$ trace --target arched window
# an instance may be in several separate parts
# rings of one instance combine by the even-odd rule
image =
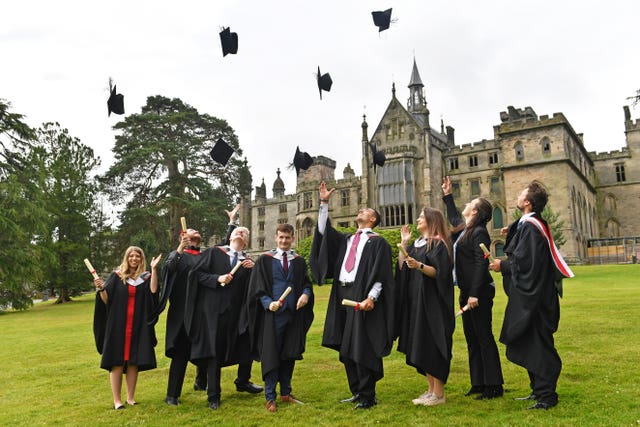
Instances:
[[[541,141],[541,146],[543,154],[551,154],[551,142],[548,137],[544,137]]]
[[[612,194],[607,194],[605,198],[605,202],[604,204],[606,209],[613,211],[617,210],[616,209],[616,199],[614,195]]]
[[[524,160],[524,150],[523,146],[521,142],[517,142],[514,148],[515,150],[515,154],[516,160]]]
[[[502,211],[499,207],[495,207],[493,211],[493,228],[496,230],[501,229],[504,225],[503,219],[503,215]]]
[[[309,218],[307,216],[302,223],[302,227],[301,227],[299,240],[301,240],[312,235],[313,233],[314,225],[313,221]]]
[[[620,226],[618,222],[614,219],[610,219],[607,223],[606,229],[607,228],[608,237],[619,237],[620,233]]]

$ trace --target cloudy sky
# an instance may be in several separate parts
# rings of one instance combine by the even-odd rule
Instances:
[[[124,93],[126,114],[139,113],[149,95],[177,97],[204,113],[226,119],[236,132],[249,163],[255,187],[264,177],[270,196],[276,168],[282,168],[287,194],[295,190],[295,171],[285,170],[297,146],[313,155],[324,155],[337,160],[337,179],[348,162],[360,174],[361,115],[366,114],[371,135],[390,100],[392,82],[396,83],[398,98],[405,104],[414,56],[423,80],[432,126],[439,126],[440,120],[456,129],[456,143],[463,144],[493,138],[493,126],[500,123],[499,113],[511,105],[520,108],[531,106],[539,115],[563,112],[578,133],[583,133],[587,150],[600,152],[620,149],[624,145],[623,106],[640,86],[640,37],[637,29],[640,18],[640,0],[562,2],[557,0],[518,1],[326,0],[315,2],[300,0],[120,1],[23,0],[4,3],[0,14],[0,97],[12,103],[12,112],[24,114],[32,126],[55,120],[101,156],[104,170],[112,161],[113,125],[123,118],[113,115],[107,118],[108,78],[113,77],[120,93]],[[224,25],[239,34],[239,54],[222,56],[218,33]],[[389,30],[378,33],[369,12],[391,8],[396,21]],[[317,67],[333,76],[333,89],[320,102],[314,76]],[[640,107],[631,110],[633,118],[640,118]]]

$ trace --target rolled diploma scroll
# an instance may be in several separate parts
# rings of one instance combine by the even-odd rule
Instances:
[[[282,303],[283,305],[285,299],[292,290],[292,288],[291,287],[287,287],[278,300],[279,303],[282,307]]]
[[[242,264],[241,262],[237,262],[236,264],[230,272],[231,275],[235,274],[241,266]]]
[[[238,262],[229,273],[230,275],[234,275],[241,266],[241,262]],[[224,283],[220,283],[220,286],[223,287],[227,284]]]
[[[233,267],[229,273],[229,274],[233,276],[238,270],[242,265],[242,263],[240,262],[238,262],[235,267]],[[225,287],[226,283],[220,283],[220,286]]]
[[[460,308],[460,309],[455,315],[456,318],[463,314],[465,312],[469,310],[470,308],[469,304],[464,305],[466,306]]]
[[[187,228],[186,222],[186,218],[185,217],[181,217],[180,219],[181,223],[181,228],[182,228],[181,233],[183,236],[186,232]]]
[[[401,243],[398,243],[397,246],[399,250],[403,255],[406,259],[408,256],[408,254],[405,249]]]
[[[360,304],[359,302],[347,299],[343,299],[342,301],[342,305],[347,306],[354,307],[354,308],[357,312],[360,308]]]
[[[98,279],[99,277],[96,272],[96,271],[88,259],[85,258],[84,261],[85,264],[92,275],[94,279]]]
[[[493,256],[492,256],[484,243],[480,243],[479,245],[485,255],[485,257],[489,259],[490,263],[493,263],[495,260]]]

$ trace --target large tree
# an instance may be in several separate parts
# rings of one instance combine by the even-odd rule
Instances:
[[[30,164],[44,172],[39,183],[48,216],[47,232],[41,240],[41,245],[49,254],[49,261],[46,265],[46,282],[40,284],[41,289],[58,289],[58,303],[69,301],[71,297],[86,288],[90,280],[82,259],[89,256],[91,248],[90,237],[93,233],[92,214],[97,207],[94,199],[97,187],[91,175],[100,162],[91,148],[81,143],[79,139],[71,136],[67,129],[62,129],[58,123],[45,123],[37,132],[37,140],[33,145],[29,158]]]
[[[0,99],[0,310],[11,307],[15,309],[26,309],[32,305],[30,283],[42,278],[43,270],[39,264],[33,261],[42,258],[42,252],[37,243],[46,230],[45,226],[46,216],[41,198],[42,194],[37,191],[36,178],[41,171],[33,168],[26,160],[25,156],[35,135],[35,131],[25,123],[23,115],[10,112],[10,104]]]
[[[248,194],[251,189],[251,178],[246,163],[240,159],[241,151],[234,131],[225,120],[199,113],[195,108],[178,99],[171,99],[161,96],[151,96],[140,113],[130,115],[113,127],[118,133],[113,150],[115,161],[102,179],[104,187],[112,202],[127,205],[121,217],[120,249],[129,244],[140,244],[144,249],[153,253],[164,247],[172,246],[177,241],[180,230],[180,216],[187,217],[188,226],[197,227],[206,237],[224,231],[224,209],[237,202],[241,194]],[[214,162],[208,153],[220,137],[234,148],[235,152],[225,168]]]

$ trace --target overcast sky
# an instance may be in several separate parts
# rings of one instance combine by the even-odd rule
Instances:
[[[12,103],[12,112],[26,115],[26,122],[35,127],[46,121],[56,121],[97,152],[105,170],[113,160],[114,126],[123,116],[107,117],[108,77],[113,77],[119,92],[124,94],[126,114],[139,113],[149,95],[176,97],[205,113],[227,120],[235,130],[251,168],[254,186],[265,179],[268,197],[279,166],[289,194],[295,190],[295,171],[285,170],[298,146],[312,155],[324,155],[337,161],[337,179],[348,161],[357,174],[361,174],[360,152],[362,114],[366,114],[371,137],[391,99],[391,85],[395,81],[399,100],[405,105],[413,60],[417,61],[431,115],[431,125],[439,129],[440,119],[456,129],[456,143],[463,144],[493,138],[493,126],[500,123],[499,115],[507,106],[532,107],[538,115],[563,112],[578,133],[583,133],[588,151],[619,150],[624,144],[623,106],[640,86],[640,0],[579,1],[456,1],[256,0],[108,1],[22,0],[3,3],[0,14],[0,97]],[[222,56],[218,33],[226,25],[239,35],[239,54]],[[396,23],[380,34],[372,23],[371,11],[391,8]],[[332,90],[319,99],[314,74],[318,66],[333,78]],[[640,107],[632,110],[632,118],[640,118]]]

